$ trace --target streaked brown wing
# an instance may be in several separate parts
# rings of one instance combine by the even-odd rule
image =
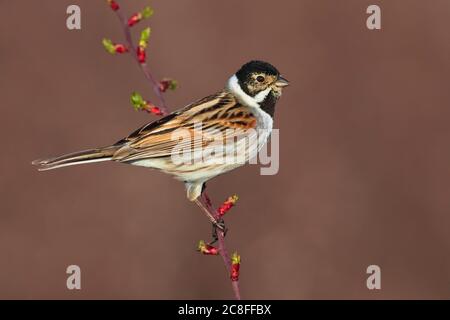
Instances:
[[[166,116],[162,118],[147,124],[134,131],[130,135],[123,139],[117,142],[115,145],[119,145],[139,139],[143,137],[147,134],[150,134],[158,131],[162,129],[162,128],[167,129],[178,124],[185,118],[185,114],[189,114],[190,110],[206,104],[210,104],[218,103],[224,94],[224,92],[220,92],[213,95],[204,98],[198,101],[191,104],[180,110],[173,112]]]
[[[145,159],[171,156],[175,147],[194,150],[200,147],[205,147],[217,137],[217,133],[221,133],[222,139],[233,139],[240,136],[243,131],[256,127],[256,120],[250,109],[239,104],[232,95],[227,92],[222,92],[206,98],[166,117],[145,126],[136,131],[126,138],[120,141],[125,144],[114,155],[113,160],[124,162],[130,162]]]

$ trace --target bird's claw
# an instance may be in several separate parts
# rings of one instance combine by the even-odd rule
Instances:
[[[213,226],[212,233],[212,240],[209,244],[211,245],[217,242],[219,237],[218,236],[218,230],[223,233],[224,238],[225,237],[227,233],[228,229],[226,228],[225,223],[223,219],[220,219],[215,222],[213,222],[212,228]]]

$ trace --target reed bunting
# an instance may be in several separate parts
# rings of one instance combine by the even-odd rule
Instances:
[[[242,66],[228,81],[224,89],[189,105],[156,121],[149,123],[112,145],[73,153],[43,160],[32,161],[34,165],[40,165],[40,171],[93,162],[112,161],[157,169],[172,175],[185,183],[188,199],[197,203],[205,212],[216,227],[223,229],[208,209],[208,199],[203,197],[205,181],[242,165],[266,143],[272,129],[275,106],[282,93],[282,89],[289,84],[271,64],[260,61],[251,61]],[[197,150],[204,148],[219,136],[222,141],[233,141],[232,147],[226,146],[223,150],[226,158],[231,154],[238,156],[238,161],[213,161],[224,155],[212,152],[206,160],[201,152],[200,156],[194,156],[192,161],[176,162],[173,157],[175,149],[191,148],[194,155],[199,154]],[[180,130],[188,134],[190,139],[179,139]],[[249,132],[258,138],[252,139],[247,136]]]

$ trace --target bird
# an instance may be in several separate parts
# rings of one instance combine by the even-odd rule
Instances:
[[[275,108],[283,89],[290,84],[274,66],[267,62],[256,60],[252,60],[244,65],[229,78],[222,90],[190,104],[155,121],[146,124],[112,145],[76,152],[52,158],[36,160],[32,162],[41,171],[49,170],[74,165],[109,161],[141,166],[158,170],[171,175],[185,184],[188,199],[196,203],[203,210],[215,227],[224,230],[224,225],[211,212],[209,199],[204,191],[207,181],[219,175],[244,165],[267,141],[272,131]],[[209,149],[206,159],[204,150]],[[210,152],[219,150],[222,152]]]

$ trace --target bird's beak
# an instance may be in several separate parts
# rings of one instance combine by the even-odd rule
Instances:
[[[284,78],[281,76],[279,76],[277,81],[275,83],[276,86],[281,88],[285,87],[289,85],[289,81]]]

